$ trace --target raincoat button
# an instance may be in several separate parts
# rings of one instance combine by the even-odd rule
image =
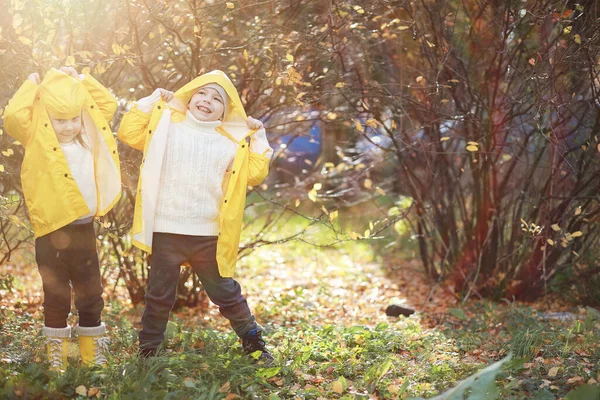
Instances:
[[[240,146],[243,148],[245,148],[245,145]]]
[[[224,203],[227,203],[228,201],[229,200],[224,200]]]
[[[235,174],[235,170],[231,172],[233,173],[231,174]]]
[[[94,105],[91,105],[90,108],[93,109],[94,107]]]
[[[57,151],[57,148],[55,147],[54,146],[53,151]]]
[[[106,130],[106,127],[101,128],[104,130]]]
[[[116,154],[116,150],[112,150],[114,151],[111,153]]]
[[[65,178],[69,176],[68,175],[66,172],[64,175]]]
[[[152,130],[149,130],[148,133],[151,134],[152,134]]]
[[[157,109],[161,109],[161,108],[160,104],[158,107],[157,105]]]
[[[48,127],[48,124],[46,123],[45,122],[44,127]]]

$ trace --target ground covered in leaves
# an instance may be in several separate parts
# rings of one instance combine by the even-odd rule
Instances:
[[[63,376],[48,371],[43,350],[41,299],[41,285],[35,268],[25,254],[0,267],[0,274],[15,276],[12,285],[1,290],[0,398],[96,398],[293,399],[400,399],[420,396],[428,398],[449,390],[461,381],[511,353],[513,359],[505,364],[493,383],[479,395],[475,389],[465,392],[471,399],[600,399],[600,313],[592,308],[552,306],[548,309],[506,302],[499,304],[479,301],[460,306],[449,291],[428,285],[413,261],[375,255],[368,243],[358,241],[332,248],[321,248],[295,242],[258,249],[240,262],[238,275],[250,304],[267,334],[267,340],[276,360],[271,366],[256,364],[242,353],[240,343],[213,305],[207,310],[179,309],[168,326],[166,346],[161,356],[145,361],[135,355],[137,334],[142,308],[129,305],[122,290],[107,291],[105,315],[111,338],[109,365],[103,369],[85,368],[79,362],[76,341],[72,341],[70,367]],[[417,309],[411,317],[386,317],[384,310],[391,303]]]

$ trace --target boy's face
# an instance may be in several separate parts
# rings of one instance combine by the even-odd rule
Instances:
[[[188,109],[195,118],[200,121],[209,122],[220,120],[223,116],[224,108],[224,102],[218,91],[213,88],[207,87],[202,87],[193,95],[187,106]]]
[[[81,116],[78,116],[71,119],[57,119],[50,117],[51,123],[57,138],[60,143],[67,143],[72,142],[75,138],[81,131],[82,127]]]

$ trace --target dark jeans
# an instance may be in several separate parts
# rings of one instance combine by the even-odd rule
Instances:
[[[35,242],[36,260],[42,280],[44,293],[44,310],[45,326],[55,328],[67,328],[67,318],[71,309],[71,289],[75,294],[75,305],[78,311],[79,319],[79,325],[83,327],[95,327],[101,325],[101,315],[104,305],[102,297],[103,290],[96,247],[96,237],[93,222],[79,225],[71,224],[36,239]]]
[[[146,305],[142,318],[142,329],[139,335],[141,349],[156,349],[164,339],[166,326],[168,321],[170,312],[176,299],[176,292],[180,274],[180,266],[188,261],[202,283],[207,294],[212,302],[218,306],[221,314],[230,321],[232,327],[238,336],[242,337],[249,331],[258,327],[255,319],[248,306],[246,299],[241,293],[241,288],[238,282],[231,278],[224,278],[220,276],[216,259],[217,237],[211,236],[197,236],[163,233],[154,233],[150,266],[149,281],[145,296]]]

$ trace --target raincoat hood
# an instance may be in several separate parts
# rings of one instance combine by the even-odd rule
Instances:
[[[225,92],[228,98],[225,105],[225,113],[222,121],[224,130],[236,130],[241,127],[245,129],[247,116],[235,86],[224,72],[219,70],[214,70],[196,78],[175,92],[174,97],[174,101],[170,102],[173,110],[172,121],[179,122],[185,119],[185,114],[187,110],[187,105],[195,93],[202,87],[211,84],[219,85]]]
[[[55,69],[52,69],[46,73],[42,82],[39,87],[40,101],[50,116],[55,119],[71,119],[81,115],[82,108],[86,99],[87,91],[81,81]]]

